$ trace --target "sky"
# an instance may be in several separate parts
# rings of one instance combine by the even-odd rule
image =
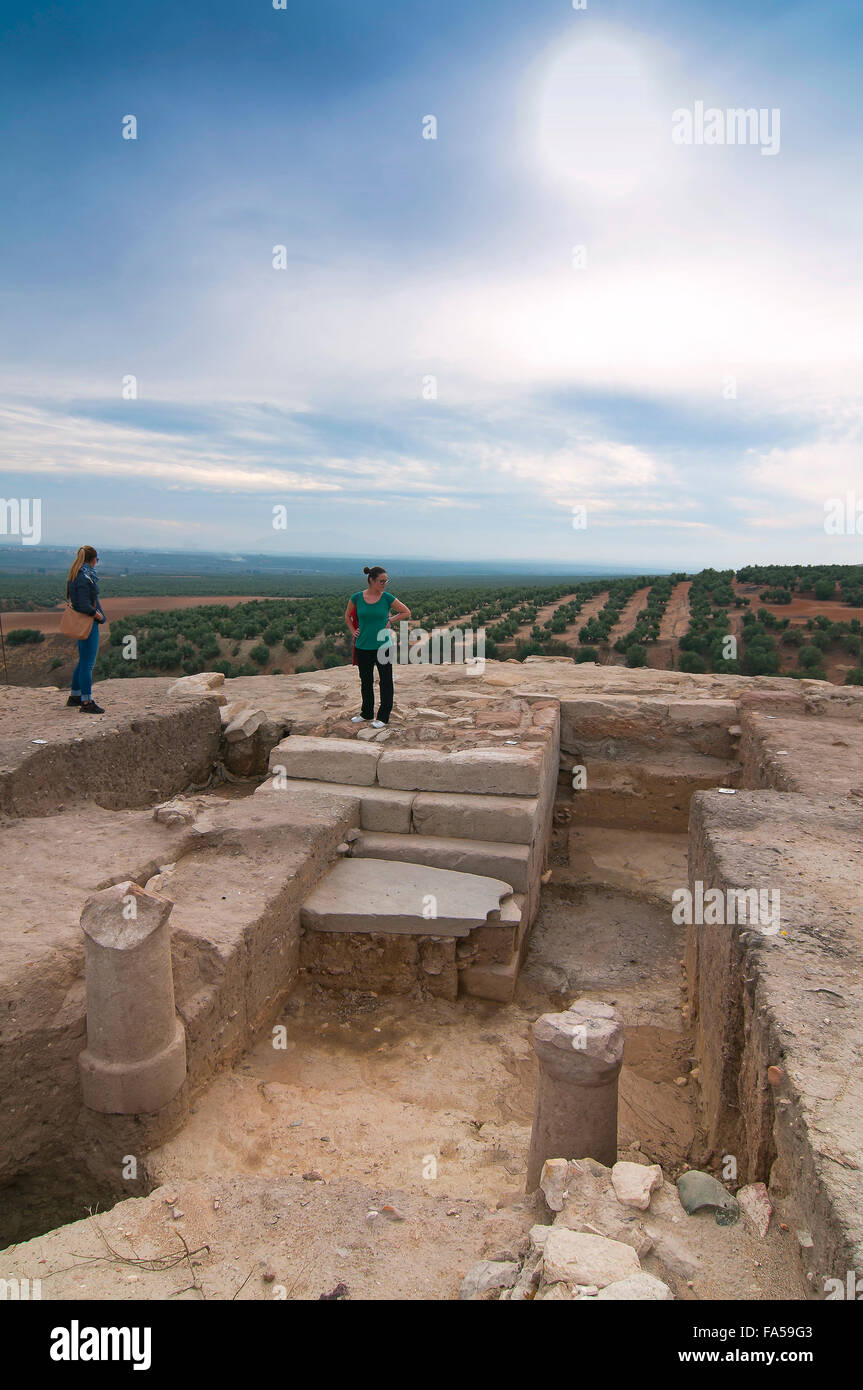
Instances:
[[[863,25],[860,1],[586,0],[341,0],[218,0],[120,5],[102,0],[36,5],[3,0],[0,24],[0,499],[38,499],[43,544],[355,555],[386,565],[401,557],[626,565],[645,571],[768,563],[860,563],[862,513],[863,311],[860,57]],[[825,507],[850,494],[845,535],[825,531]],[[727,113],[739,108],[759,114],[744,131]]]

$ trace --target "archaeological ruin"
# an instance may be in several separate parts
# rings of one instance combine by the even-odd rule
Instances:
[[[99,686],[106,715],[82,721],[54,688],[7,688],[0,742],[0,851],[4,889],[0,982],[0,1277],[41,1281],[42,1298],[119,1299],[824,1299],[863,1259],[863,689],[807,679],[697,675],[532,657],[522,662],[398,667],[394,716],[386,729],[354,724],[356,674],[348,667],[288,676],[113,680]]]

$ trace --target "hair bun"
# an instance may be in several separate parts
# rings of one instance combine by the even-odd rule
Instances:
[[[371,572],[370,571],[369,567],[363,567],[363,573],[367,575]]]

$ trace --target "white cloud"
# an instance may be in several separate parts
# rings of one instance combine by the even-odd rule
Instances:
[[[748,476],[754,488],[767,493],[787,512],[789,501],[811,503],[817,513],[828,498],[856,491],[863,496],[863,438],[836,439],[828,437],[789,448],[773,448],[760,454],[750,453]]]

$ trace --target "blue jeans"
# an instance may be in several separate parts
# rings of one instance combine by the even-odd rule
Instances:
[[[79,640],[77,644],[79,659],[72,676],[70,695],[81,695],[82,701],[92,699],[92,674],[98,652],[100,628],[100,624],[94,620],[90,634],[86,640]]]

